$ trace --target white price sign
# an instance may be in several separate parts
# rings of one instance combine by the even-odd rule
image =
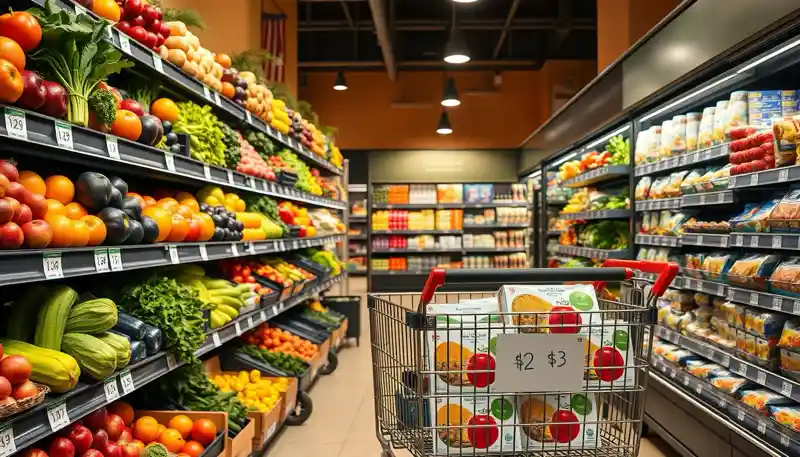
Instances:
[[[743,242],[744,239],[742,235],[737,235],[736,238],[736,246],[743,246],[744,243]]]
[[[200,244],[199,247],[200,255],[202,259],[202,260],[206,261],[209,259],[208,256],[207,248],[205,244]]]
[[[248,316],[247,321],[247,325],[248,329],[249,329],[253,328],[254,324],[254,322],[252,316]]]
[[[108,256],[108,249],[96,249],[94,252],[94,256],[95,266],[96,272],[106,272],[110,271],[109,261]]]
[[[759,245],[759,237],[757,236],[751,236],[750,241],[750,247],[753,248],[757,248]]]
[[[174,355],[170,353],[166,357],[168,370],[171,371],[177,367],[177,362]]]
[[[171,264],[179,264],[180,262],[178,251],[176,246],[172,245],[169,245],[168,250]]]
[[[230,248],[233,256],[238,257],[240,254],[238,250],[238,247],[236,243],[231,243],[231,244]]]
[[[241,337],[242,331],[239,321],[235,322],[235,327],[236,335]]]
[[[61,253],[43,253],[43,268],[46,279],[58,279],[64,277],[62,267],[61,257]]]
[[[203,85],[203,90],[204,96],[207,100],[212,101],[213,101],[213,98],[209,89],[207,86]]]
[[[116,377],[112,377],[104,380],[104,390],[106,401],[110,403],[119,398],[120,398],[120,394],[117,386]]]
[[[251,255],[255,255],[256,253],[255,243],[251,242],[249,242],[247,248],[247,252]]]
[[[782,298],[778,296],[774,296],[772,300],[772,309],[780,311],[782,308]]]
[[[227,176],[229,184],[233,184],[235,183],[233,173],[231,170],[227,170]]]
[[[264,435],[264,440],[265,442],[269,441],[274,434],[277,428],[277,422],[273,422]]]
[[[214,347],[218,347],[221,346],[221,341],[218,332],[214,332],[212,335],[212,341],[214,345]]]
[[[263,322],[267,320],[266,312],[263,310],[259,312],[260,320]]]
[[[798,315],[800,315],[800,301],[794,301],[793,304],[793,314]]]
[[[13,454],[17,451],[13,429],[13,426],[10,425],[0,431],[0,457],[7,457]]]
[[[214,102],[217,106],[221,106],[221,100],[218,92],[215,91],[213,94]]]
[[[751,293],[749,299],[749,303],[750,305],[757,306],[759,302],[759,295],[756,293]]]
[[[776,235],[772,236],[772,248],[775,248],[780,249],[782,246],[782,237],[779,235]],[[753,237],[754,239],[757,237]]]
[[[766,382],[766,377],[767,379],[766,373],[762,371],[758,371],[757,376],[757,382],[762,385],[764,385]]]
[[[153,53],[153,63],[154,67],[158,72],[163,74],[164,70],[162,61],[161,57],[157,54]]]
[[[787,381],[782,381],[781,392],[781,394],[787,397],[791,397],[792,393],[792,384]]]
[[[750,175],[750,177],[749,182],[750,186],[754,186],[758,185],[759,178],[757,173],[754,173]]]
[[[165,164],[167,169],[171,172],[175,172],[175,166],[173,154],[165,152],[164,154]]]
[[[65,148],[70,149],[74,148],[73,140],[72,129],[70,124],[66,122],[56,120],[54,123],[55,127],[55,134],[58,145]]]
[[[758,432],[762,434],[766,434],[767,423],[763,420],[759,420],[758,423],[757,428]]]
[[[107,150],[109,157],[116,160],[120,160],[119,147],[118,143],[116,138],[108,135],[106,137],[106,144]]]
[[[783,168],[779,170],[778,177],[778,182],[784,182],[788,180],[788,169]]]
[[[210,167],[206,164],[203,165],[203,170],[204,176],[206,180],[211,180],[211,172]]]
[[[496,351],[496,381],[493,386],[499,391],[506,392],[555,391],[579,391],[583,388],[584,362],[584,336],[561,334],[501,334],[497,336]]]
[[[109,264],[112,271],[123,271],[123,264],[121,256],[121,251],[117,248],[108,248],[108,254]]]
[[[132,54],[129,37],[124,33],[120,33],[119,35],[120,47],[122,51],[128,54]]]
[[[249,110],[245,110],[245,114],[246,120],[248,124],[252,124],[253,122],[252,116]]]
[[[745,412],[741,410],[738,410],[737,413],[737,417],[740,422],[744,421],[745,416]]]
[[[5,113],[5,123],[8,135],[15,138],[27,139],[27,131],[25,114],[23,111],[7,107],[4,109]]]
[[[49,407],[48,406],[47,413],[48,420],[52,431],[55,432],[70,424],[70,421],[67,410],[66,402],[61,402],[57,404]]]
[[[135,390],[134,382],[131,374],[129,370],[126,370],[121,373],[119,377],[122,388],[123,395],[127,395]]]
[[[780,439],[781,445],[783,445],[785,447],[789,447],[790,445],[790,438],[786,435],[781,433],[780,435]]]

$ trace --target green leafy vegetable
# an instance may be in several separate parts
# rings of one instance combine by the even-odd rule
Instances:
[[[223,124],[211,112],[211,105],[200,106],[190,102],[182,102],[177,104],[180,110],[180,119],[173,123],[173,132],[178,133],[184,133],[189,135],[191,156],[195,159],[217,166],[225,166],[226,162],[225,157],[226,146],[224,142],[225,134],[222,129]]]
[[[88,100],[89,106],[96,116],[98,122],[108,127],[116,120],[116,105],[117,101],[113,93],[107,89],[96,89],[90,96]]]
[[[249,130],[244,135],[245,140],[256,150],[263,160],[267,161],[270,155],[274,155],[275,150],[275,146],[271,139],[267,135],[262,132],[258,132],[253,130]]]
[[[222,140],[225,146],[225,150],[224,154],[226,167],[235,170],[241,159],[241,148],[238,137],[237,132],[226,124],[221,123],[220,126],[224,136]]]

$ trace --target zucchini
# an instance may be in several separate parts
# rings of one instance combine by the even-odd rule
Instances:
[[[118,312],[117,323],[113,328],[115,330],[120,333],[127,335],[133,340],[143,340],[146,330],[143,322],[134,317],[122,312]]]
[[[62,340],[70,311],[77,298],[77,292],[68,286],[64,285],[58,285],[50,293],[39,311],[37,324],[34,336],[34,345],[58,351],[61,350]]]
[[[147,356],[146,349],[145,345],[143,341],[131,341],[131,358],[129,363],[133,364],[137,363],[141,361]]]
[[[117,358],[115,350],[103,341],[93,336],[79,333],[68,333],[63,336],[62,350],[76,359],[81,369],[81,372],[97,380],[103,380],[114,372],[117,367]]]
[[[117,322],[117,308],[114,302],[109,299],[101,298],[80,302],[73,306],[69,314],[65,330],[65,333],[78,333],[97,334],[105,332],[114,327]]]
[[[116,352],[116,366],[117,370],[124,368],[130,363],[131,353],[130,341],[124,336],[110,332],[106,332],[97,336],[100,340],[109,345]]]
[[[49,289],[43,285],[36,283],[28,286],[25,292],[17,299],[13,301],[7,323],[5,334],[10,339],[26,342],[33,342],[39,312],[42,305],[47,296]]]
[[[161,330],[156,327],[152,326],[148,324],[144,324],[145,331],[142,340],[145,343],[147,355],[152,355],[159,352],[162,346],[163,338],[163,334]]]

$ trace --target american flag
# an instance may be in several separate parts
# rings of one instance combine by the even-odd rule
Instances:
[[[273,60],[267,61],[264,68],[266,79],[272,82],[283,83],[285,78],[285,73],[283,63],[286,45],[285,37],[286,27],[286,16],[282,14],[264,14],[262,17],[261,28],[262,48],[272,56]]]

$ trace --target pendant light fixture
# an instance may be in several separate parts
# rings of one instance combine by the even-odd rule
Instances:
[[[469,62],[470,58],[465,39],[457,28],[456,26],[455,5],[453,5],[452,16],[452,23],[451,34],[445,49],[444,61],[451,64],[463,64]]]
[[[344,91],[348,89],[347,85],[346,80],[342,71],[338,71],[335,80],[334,84],[333,89],[339,91]]]
[[[441,135],[450,135],[453,131],[447,114],[444,110],[440,117],[436,132]]]
[[[443,95],[443,97],[441,101],[441,105],[447,107],[453,107],[460,106],[461,102],[459,98],[454,78],[452,77],[446,77]]]
[[[479,0],[451,0],[455,3],[474,3],[478,1]]]

